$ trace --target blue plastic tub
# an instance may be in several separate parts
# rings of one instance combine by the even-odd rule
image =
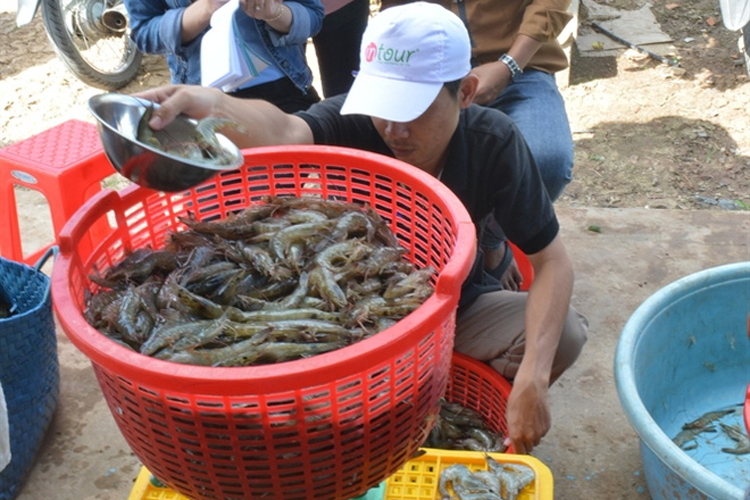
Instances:
[[[750,481],[750,455],[734,455],[721,451],[721,447],[732,447],[736,445],[720,431],[711,434],[710,439],[701,439],[694,450],[684,451],[672,441],[684,424],[700,417],[708,411],[735,407],[740,410],[726,418],[735,418],[741,426],[741,410],[750,376],[750,343],[747,338],[746,325],[750,304],[750,261],[711,268],[685,277],[663,288],[646,300],[633,314],[624,327],[615,356],[615,378],[621,403],[631,423],[639,435],[645,476],[652,500],[671,499],[691,500],[695,499],[742,500]]]

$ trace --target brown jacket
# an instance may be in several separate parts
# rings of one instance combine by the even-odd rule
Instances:
[[[524,34],[544,43],[526,66],[552,73],[565,69],[568,65],[566,56],[557,40],[558,36],[573,16],[566,11],[572,0],[434,0],[450,9],[465,21],[468,25],[473,46],[473,62],[475,66],[495,61],[510,48],[517,34]],[[381,9],[398,4],[408,3],[403,0],[382,0]]]

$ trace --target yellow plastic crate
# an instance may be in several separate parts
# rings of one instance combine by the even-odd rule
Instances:
[[[440,474],[442,470],[451,465],[461,463],[473,471],[486,469],[486,460],[483,452],[453,451],[423,448],[424,454],[407,462],[401,469],[386,480],[383,500],[440,500],[438,488]],[[489,455],[500,463],[510,463],[526,465],[535,472],[535,480],[520,493],[517,500],[553,500],[553,477],[550,470],[539,459],[526,455],[490,453]],[[151,481],[152,476],[146,467],[142,467],[128,500],[190,500],[186,497]]]
[[[473,472],[479,470],[486,470],[486,459],[484,453],[467,451],[453,451],[424,448],[425,454],[409,461],[398,471],[387,479],[386,484],[385,500],[433,500],[440,499],[438,488],[440,475],[443,469],[454,464],[460,463],[465,465]],[[527,455],[489,453],[489,455],[500,463],[510,463],[526,465],[535,472],[535,480],[519,493],[518,500],[553,500],[553,478],[551,472],[542,462],[535,458]]]

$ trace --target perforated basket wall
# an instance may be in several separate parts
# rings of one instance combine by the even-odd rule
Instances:
[[[184,193],[167,195],[132,186],[119,194],[108,190],[91,199],[68,223],[60,236],[61,254],[53,275],[53,295],[61,325],[74,344],[91,359],[104,395],[121,432],[144,465],[174,490],[195,499],[345,499],[358,496],[396,471],[426,438],[425,421],[434,415],[446,387],[451,360],[456,309],[460,288],[472,265],[476,247],[474,226],[460,201],[437,180],[401,162],[373,154],[332,147],[290,147],[246,150],[245,165],[238,171],[223,173],[212,181]],[[135,247],[162,247],[166,232],[182,228],[177,217],[191,211],[201,220],[219,219],[260,200],[263,195],[313,196],[368,203],[387,221],[417,267],[434,266],[438,271],[434,294],[422,306],[394,326],[366,340],[340,350],[293,362],[245,368],[217,368],[177,365],[130,352],[93,330],[81,316],[85,290],[94,288],[88,277],[94,267],[105,269]],[[110,234],[89,253],[78,244],[95,222],[109,215],[116,222]]]
[[[465,407],[476,411],[493,431],[507,437],[506,409],[512,386],[504,377],[485,364],[461,353],[454,352],[451,368],[451,373],[445,395],[448,401],[459,403]]]
[[[6,400],[10,439],[11,462],[0,472],[0,500],[11,500],[17,496],[31,469],[57,405],[59,390],[59,368],[55,327],[52,309],[49,278],[37,269],[20,263],[0,258],[0,288],[6,299],[10,299],[16,308],[12,316],[0,320],[0,382]]]

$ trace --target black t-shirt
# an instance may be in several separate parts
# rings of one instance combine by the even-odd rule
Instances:
[[[440,179],[463,202],[476,226],[480,238],[488,215],[492,212],[508,238],[526,254],[536,253],[550,244],[559,231],[559,224],[531,153],[515,123],[506,114],[494,109],[473,105],[462,111],[457,128],[449,144],[447,160]],[[312,106],[306,111],[297,113],[311,128],[315,143],[356,148],[393,157],[368,116],[359,115],[341,115],[340,110],[346,95],[341,95],[323,101]],[[489,285],[483,277],[482,250],[462,292],[461,306],[471,302],[478,294],[501,288],[495,281]],[[469,291],[466,286],[472,284],[474,289]]]

